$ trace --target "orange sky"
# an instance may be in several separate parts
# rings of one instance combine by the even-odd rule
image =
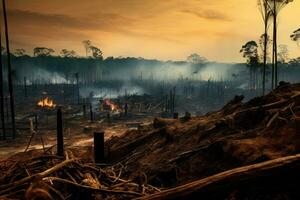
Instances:
[[[263,32],[261,18],[255,0],[62,0],[8,0],[11,40],[13,48],[24,48],[32,54],[32,48],[39,46],[51,47],[58,51],[64,48],[73,49],[80,54],[84,55],[84,49],[81,40],[90,39],[103,50],[105,56],[130,56],[170,60],[183,60],[190,54],[195,52],[212,60],[224,62],[238,62],[243,60],[239,52],[240,47],[247,41],[256,40]],[[279,39],[278,44],[288,44],[290,52],[290,57],[300,56],[300,50],[294,42],[290,41],[289,35],[300,26],[300,1],[295,0],[281,12],[279,26]]]

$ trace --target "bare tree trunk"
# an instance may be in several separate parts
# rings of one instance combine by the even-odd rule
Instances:
[[[8,32],[8,24],[7,17],[5,0],[2,0],[3,6],[3,11],[5,27],[6,46],[7,50],[7,54],[8,72],[8,82],[10,98],[11,117],[12,127],[13,134],[13,138],[15,138],[16,134],[15,117],[14,97],[13,81],[12,74],[12,69],[10,57],[9,39]]]
[[[274,77],[274,83],[276,88],[278,84],[278,66],[277,51],[277,15],[275,11],[274,18],[274,28],[275,26],[274,31],[274,54],[275,58],[274,56],[275,63],[274,67],[275,69],[274,74],[275,72]]]
[[[76,84],[77,89],[76,87],[77,91],[77,104],[81,103],[80,102],[80,97],[79,82],[79,76],[78,72],[76,74],[75,72]]]
[[[263,63],[264,61],[263,66],[263,79],[262,83],[263,91],[263,95],[265,95],[265,89],[266,77],[266,73],[267,57],[267,44],[268,40],[267,29],[268,24],[267,23],[269,22],[265,22],[265,26],[264,41],[264,56],[263,60],[264,58]]]
[[[27,97],[27,79],[25,75],[24,80],[24,95],[26,99]]]
[[[5,140],[6,138],[5,122],[4,109],[4,97],[3,86],[4,88],[3,74],[2,57],[2,52],[0,52],[1,53],[0,58],[0,113],[1,117],[2,131],[2,139]],[[0,31],[0,47],[2,47],[2,43],[1,30]]]
[[[274,29],[275,29],[273,26],[273,40],[272,55],[272,87],[270,88],[274,89],[274,83],[275,81],[274,82],[275,72],[275,52],[274,48],[275,50],[274,37]]]

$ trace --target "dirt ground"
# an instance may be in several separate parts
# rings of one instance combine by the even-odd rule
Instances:
[[[147,117],[143,119],[128,119],[121,121],[116,121],[111,123],[103,122],[103,120],[99,120],[92,122],[81,117],[77,117],[71,120],[68,120],[68,127],[64,129],[64,140],[66,148],[71,147],[85,147],[93,145],[93,132],[96,132],[100,130],[105,130],[105,141],[115,136],[121,136],[127,131],[131,129],[136,129],[129,124],[142,123],[149,123],[154,119],[151,117]],[[37,131],[34,135],[28,130],[19,130],[16,139],[9,139],[5,141],[0,141],[0,160],[6,159],[12,155],[20,152],[24,152],[28,145],[29,145],[27,151],[38,149],[48,148],[56,144],[56,129],[46,130],[42,129]],[[29,143],[31,136],[32,140],[30,144]]]
[[[281,83],[279,87],[267,95],[243,102],[243,96],[237,96],[218,111],[208,113],[202,116],[194,117],[188,114],[178,119],[170,119],[147,116],[133,117],[112,122],[99,121],[94,123],[84,120],[80,116],[74,117],[66,117],[65,142],[71,153],[66,150],[66,162],[71,162],[68,155],[75,155],[82,167],[82,171],[86,173],[87,165],[89,170],[94,170],[96,180],[101,180],[101,170],[105,169],[111,171],[115,180],[123,179],[123,184],[129,180],[140,186],[150,185],[162,191],[179,188],[185,199],[200,199],[187,197],[188,190],[181,190],[183,186],[200,181],[210,180],[204,184],[214,184],[210,177],[215,177],[222,182],[200,196],[204,199],[233,199],[255,199],[259,200],[272,199],[299,199],[300,195],[297,191],[299,183],[300,149],[300,84],[293,84]],[[106,146],[109,146],[108,162],[101,169],[95,168],[99,163],[94,163],[92,144],[92,133],[101,129],[105,130]],[[1,143],[1,149],[3,158],[18,152],[24,151],[30,138],[30,132],[21,136],[17,140]],[[234,177],[235,185],[229,179],[220,179],[220,174],[228,175],[230,170],[236,170],[245,167],[249,169],[260,169],[256,175],[245,173]],[[44,145],[50,146],[55,144],[55,130],[38,133],[43,136]],[[56,174],[56,178],[73,187],[76,182],[73,176]],[[13,168],[17,172],[22,166],[16,166],[8,159],[3,161],[3,169]],[[40,136],[37,134],[32,143],[30,149],[42,149]],[[18,160],[24,155],[30,156],[38,151],[32,151],[25,154],[20,154],[14,158]],[[278,166],[278,161],[285,161],[288,157],[294,157],[294,162],[282,163]],[[6,185],[6,179],[2,179],[3,188],[14,189]],[[26,170],[20,177],[27,179],[28,174]],[[76,167],[72,166],[67,169],[73,172]],[[72,194],[74,190],[61,190]],[[14,173],[10,172],[8,178],[14,177]],[[80,176],[80,184],[84,180],[84,176]],[[262,169],[268,162],[270,167]],[[137,123],[144,123],[136,129]],[[27,181],[24,188],[32,183]],[[277,159],[275,166],[270,165]],[[80,188],[87,186],[76,184]],[[199,188],[191,193],[196,194]],[[46,156],[54,157],[54,153]],[[92,194],[89,189],[86,194]],[[40,163],[38,167],[45,167]],[[58,183],[55,188],[60,188]],[[145,195],[142,191],[139,195]],[[91,190],[96,190],[94,186]],[[179,199],[175,197],[170,199]]]

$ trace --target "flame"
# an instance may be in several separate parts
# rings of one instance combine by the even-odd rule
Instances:
[[[49,97],[45,97],[45,98],[41,100],[36,104],[40,107],[55,108],[56,106],[56,104],[54,104],[53,99],[52,101]]]
[[[103,102],[104,105],[109,106],[111,111],[120,111],[121,109],[120,110],[119,106],[109,99],[104,99]]]

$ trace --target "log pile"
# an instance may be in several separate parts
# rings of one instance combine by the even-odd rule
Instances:
[[[193,181],[202,179],[234,168],[241,167],[300,153],[300,84],[288,84],[279,87],[266,96],[255,98],[246,103],[242,103],[243,97],[239,95],[220,110],[198,117],[192,117],[188,120],[176,119],[164,119],[156,118],[153,122],[152,127],[144,131],[134,130],[110,141],[112,155],[127,155],[119,157],[113,157],[113,161],[122,163],[127,166],[124,172],[127,177],[135,176],[137,170],[143,171],[148,177],[149,184],[164,188],[170,188]]]
[[[139,197],[160,191],[160,190],[145,183],[135,183],[132,181],[122,179],[122,172],[125,167],[120,164],[108,167],[102,167],[98,166],[90,160],[85,159],[75,156],[71,150],[65,151],[65,157],[59,157],[48,151],[46,153],[28,152],[33,154],[26,158],[19,157],[6,160],[0,162],[0,169],[1,173],[0,182],[0,199],[68,199],[131,199],[135,197]]]

